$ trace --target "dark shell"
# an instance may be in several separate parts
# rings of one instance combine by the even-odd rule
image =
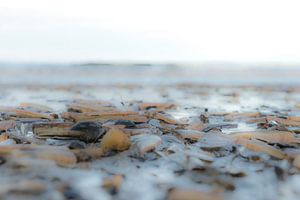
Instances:
[[[106,131],[106,130],[102,125],[101,123],[97,122],[89,121],[85,121],[87,122],[79,122],[77,123],[73,126],[71,128],[72,131],[79,131],[85,133],[80,136],[79,139],[84,141],[87,142],[95,142],[103,136]]]

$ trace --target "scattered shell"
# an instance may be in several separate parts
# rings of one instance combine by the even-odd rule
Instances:
[[[43,192],[47,189],[47,186],[42,181],[38,180],[21,180],[16,182],[2,183],[1,185],[0,192],[0,196],[3,195],[5,195],[7,193],[16,193],[35,194],[39,194]]]
[[[40,113],[38,112],[26,110],[19,109],[15,109],[11,110],[12,114],[10,115],[20,118],[39,118],[44,119],[53,120],[58,117],[57,116],[53,114]]]
[[[129,148],[131,144],[129,137],[121,130],[117,128],[113,127],[115,128],[112,128],[106,133],[102,139],[100,148],[105,152],[114,150],[115,151],[123,151],[129,149]]]
[[[75,156],[71,151],[66,148],[51,146],[45,146],[39,145],[41,146],[29,145],[7,145],[3,146],[0,146],[0,155],[6,156],[9,158],[10,156],[15,157],[26,157],[45,160],[51,160],[55,162],[58,165],[66,167],[74,166],[75,165],[77,161]]]
[[[227,135],[217,132],[211,132],[203,134],[198,140],[197,145],[198,146],[204,149],[208,149],[223,148],[229,150],[231,150],[233,146],[235,146],[234,140]]]
[[[276,148],[261,141],[254,139],[250,140],[242,138],[239,138],[235,140],[236,143],[243,146],[252,151],[258,152],[265,153],[279,159],[283,159],[287,157],[287,155],[282,151]]]
[[[167,103],[140,103],[139,106],[138,106],[140,110],[150,110],[148,109],[154,108],[158,110],[165,110],[170,109],[176,107],[175,104]]]
[[[12,139],[8,139],[0,142],[0,146],[5,145],[11,145],[16,144],[16,141]]]
[[[68,120],[79,122],[80,121],[98,121],[117,120],[129,120],[138,123],[143,123],[147,121],[147,119],[145,116],[137,114],[137,113],[131,111],[129,112],[105,112],[85,113],[65,112],[61,113],[62,118]]]
[[[103,181],[102,186],[103,187],[107,189],[113,190],[117,190],[121,185],[123,181],[123,176],[119,174],[118,175],[114,175],[113,177],[106,179]]]
[[[98,122],[90,122],[86,121],[88,122],[79,122],[72,126],[71,131],[76,131],[83,133],[77,138],[81,140],[82,140],[86,142],[94,142],[101,138],[106,131],[106,129],[102,127],[102,124]]]
[[[291,132],[285,131],[252,131],[248,132],[238,132],[230,134],[231,137],[238,139],[238,138],[253,139],[257,139],[265,141],[269,143],[274,143],[281,144],[285,145],[295,143],[300,143],[300,139],[297,136],[297,135]]]
[[[73,123],[63,122],[58,122],[38,123],[33,125],[33,131],[35,135],[41,138],[47,138],[52,137],[50,138],[66,139],[70,139],[74,138],[87,142],[96,142],[106,131],[99,122],[90,122],[86,121],[88,122],[78,122],[77,124],[73,125]]]
[[[220,130],[226,128],[237,128],[238,126],[238,124],[231,124],[225,123],[223,124],[210,124],[205,127],[202,131],[204,132],[208,132],[212,130]]]
[[[122,119],[118,120],[110,120],[106,122],[103,124],[104,126],[113,125],[121,125],[125,127],[123,128],[132,128],[136,127],[135,123],[133,121]]]
[[[261,113],[259,112],[253,112],[255,113],[249,112],[246,112],[242,113],[230,113],[225,115],[224,118],[225,120],[229,120],[244,119],[258,117],[260,117]]]
[[[299,119],[294,120],[293,118],[291,119],[288,118],[286,119],[273,116],[268,116],[266,117],[267,121],[275,121],[286,126],[300,126],[300,121],[297,120]]]
[[[95,112],[112,111],[116,111],[118,110],[114,107],[102,105],[88,104],[84,103],[84,104],[77,103],[73,103],[68,106],[68,111],[71,112],[75,112],[86,113]]]
[[[175,119],[171,116],[169,115],[156,112],[152,112],[151,114],[150,112],[150,117],[152,117],[158,120],[160,120],[164,122],[169,124],[173,124],[177,125],[182,124],[181,122]]]
[[[9,139],[9,138],[8,134],[1,134],[0,137],[0,142],[4,141],[8,139]]]
[[[131,150],[132,151],[132,155],[138,157],[143,157],[146,152],[149,152],[153,150],[159,145],[162,143],[162,139],[158,136],[154,135],[150,135],[142,134],[144,135],[139,135],[135,136],[132,138],[134,142],[134,143]]]
[[[218,192],[204,192],[197,190],[193,189],[175,188],[170,191],[167,196],[167,200],[220,200],[224,199],[222,195]]]
[[[293,161],[293,165],[299,169],[300,169],[300,154],[296,156]]]
[[[54,136],[61,137],[66,137],[70,136],[70,130],[73,124],[74,123],[64,122],[43,122],[41,123],[37,123],[33,124],[32,129],[34,134],[40,137],[47,137]]]
[[[12,120],[8,120],[4,121],[0,121],[0,132],[4,131],[8,131],[7,130],[15,127],[16,126],[16,122]]]
[[[175,131],[180,135],[180,137],[184,139],[197,140],[203,136],[204,133],[205,135],[205,133],[200,131],[194,130],[187,130],[181,129],[183,130],[179,130]]]

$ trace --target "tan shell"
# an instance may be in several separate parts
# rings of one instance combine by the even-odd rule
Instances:
[[[257,139],[265,141],[269,143],[288,144],[295,143],[299,143],[300,141],[298,137],[297,139],[297,135],[291,132],[285,131],[252,131],[247,132],[238,132],[230,134],[229,136],[234,138],[236,139],[240,138],[249,139]]]
[[[236,139],[236,143],[243,146],[248,149],[252,151],[258,152],[265,153],[276,158],[281,159],[285,159],[287,156],[284,152],[276,148],[261,141],[255,139],[251,140],[246,139],[242,138]]]
[[[300,155],[297,155],[293,161],[293,165],[299,169],[300,169]]]
[[[61,113],[62,118],[69,120],[78,122],[81,121],[94,121],[92,120],[99,121],[103,121],[111,119],[119,119],[130,120],[134,122],[141,123],[146,122],[148,119],[144,116],[131,111],[125,112],[121,112],[117,111],[119,112],[99,112],[85,113],[65,112]]]
[[[174,189],[170,191],[167,197],[167,200],[220,200],[224,199],[222,195],[218,192],[204,192],[193,189]]]
[[[129,149],[129,148],[131,144],[129,137],[121,130],[115,127],[114,127],[110,129],[104,136],[101,143],[101,149],[105,152],[113,150],[118,151],[123,151]]]
[[[22,145],[19,144],[15,145],[10,145],[0,146],[0,155],[6,156],[9,158],[10,156],[15,157],[26,157],[44,160],[51,160],[55,162],[58,165],[67,167],[72,166],[76,164],[77,160],[74,154],[68,149],[59,147],[51,146],[44,146],[26,145]]]

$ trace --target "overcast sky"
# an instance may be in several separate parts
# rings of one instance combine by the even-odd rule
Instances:
[[[257,62],[300,62],[300,1],[282,0],[253,0],[249,1],[237,0],[194,0],[148,0],[76,0],[0,0],[0,61],[85,61],[110,60],[169,61],[218,61]]]

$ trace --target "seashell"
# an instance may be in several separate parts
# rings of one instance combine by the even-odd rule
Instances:
[[[300,169],[300,154],[296,156],[293,161],[293,166],[298,167],[296,168]]]
[[[175,104],[167,103],[140,103],[138,106],[140,110],[148,110],[152,108],[159,110],[165,110],[170,109],[176,107]]]
[[[287,131],[252,131],[248,132],[240,132],[232,133],[228,136],[235,138],[236,139],[242,138],[247,139],[257,139],[262,140],[269,143],[275,143],[285,145],[295,143],[300,143],[300,138],[297,137],[297,135],[291,132]]]
[[[175,188],[170,190],[167,196],[167,200],[222,200],[224,199],[222,194],[218,192],[204,192],[194,189],[179,188]]]
[[[37,118],[44,119],[53,120],[58,117],[54,114],[50,114],[42,113],[39,112],[26,110],[13,108],[14,109],[12,109],[8,111],[10,116],[13,116],[19,118]]]
[[[17,182],[10,182],[2,184],[1,185],[0,192],[0,196],[4,195],[7,193],[17,193],[36,194],[40,194],[46,191],[47,187],[44,182],[43,182],[39,180],[21,180]]]
[[[254,139],[250,140],[242,138],[239,138],[235,140],[236,143],[243,146],[248,149],[252,151],[264,153],[279,159],[285,159],[287,156],[284,152],[268,144],[258,140]]]
[[[0,146],[7,145],[11,145],[16,144],[16,141],[12,139],[8,139],[0,142]]]
[[[46,146],[24,145],[20,145],[16,144],[18,145],[10,145],[0,146],[0,155],[6,156],[9,158],[10,156],[15,157],[26,157],[44,160],[50,160],[54,161],[57,165],[66,167],[70,167],[75,165],[77,161],[77,160],[75,156],[69,149],[61,147],[51,146]]]
[[[61,113],[62,118],[67,120],[76,121],[74,122],[85,121],[98,121],[117,120],[128,120],[132,121],[136,123],[143,123],[147,121],[148,119],[144,116],[131,111],[127,112],[99,112],[85,113],[65,112]]]
[[[103,152],[114,151],[123,151],[129,149],[129,148],[131,144],[129,137],[121,130],[117,128],[113,127],[106,133],[102,139],[101,144],[100,146],[103,151]]]
[[[95,112],[112,111],[117,111],[117,108],[109,106],[93,104],[79,103],[73,103],[69,105],[68,106],[68,111],[71,112],[87,113],[91,112]]]
[[[159,120],[160,120],[166,123],[171,124],[178,125],[183,123],[175,119],[171,116],[169,115],[156,112],[149,112],[149,117],[152,118]]]
[[[79,122],[75,124],[75,125],[71,127],[71,131],[81,132],[82,134],[77,138],[81,140],[82,140],[86,142],[95,142],[100,138],[101,138],[106,131],[106,129],[102,127],[102,124],[98,122],[92,122],[86,121],[88,122]]]
[[[224,134],[217,132],[211,132],[203,134],[198,140],[197,145],[198,146],[201,148],[210,149],[218,148],[222,148],[226,149],[231,150],[234,145],[235,147],[234,139],[231,138]]]
[[[106,122],[103,124],[104,126],[109,125],[123,125],[125,129],[126,128],[132,128],[136,127],[135,123],[132,121],[124,119],[121,119],[117,120],[110,120]]]
[[[117,190],[121,185],[123,181],[123,176],[119,174],[115,175],[113,177],[103,180],[102,187],[108,189],[113,190]]]
[[[275,121],[286,126],[300,126],[300,121],[295,117],[289,117],[286,119],[274,116],[267,116],[266,119],[268,121]]]
[[[91,121],[93,122],[86,121],[84,122],[79,122],[74,125],[72,124],[74,123],[62,122],[58,122],[38,123],[33,125],[33,133],[37,136],[41,138],[47,138],[52,137],[50,138],[67,139],[71,139],[73,138],[81,140],[85,142],[96,142],[106,131],[106,129],[102,127],[102,123]]]
[[[4,131],[8,131],[7,130],[15,127],[16,126],[16,122],[12,120],[7,120],[3,121],[0,121],[0,132]]]
[[[261,113],[259,112],[244,112],[242,113],[230,113],[224,116],[224,120],[231,120],[229,121],[233,120],[242,119],[253,118],[260,117],[261,115]]]
[[[131,150],[132,155],[136,157],[143,157],[146,152],[149,152],[153,150],[162,143],[162,139],[158,136],[154,135],[148,135],[145,134],[141,135],[133,136],[132,138],[134,142],[134,143]]]
[[[184,139],[197,140],[203,136],[204,133],[205,135],[205,133],[200,131],[194,130],[186,130],[180,129],[182,130],[178,130],[176,131],[182,139]]]

